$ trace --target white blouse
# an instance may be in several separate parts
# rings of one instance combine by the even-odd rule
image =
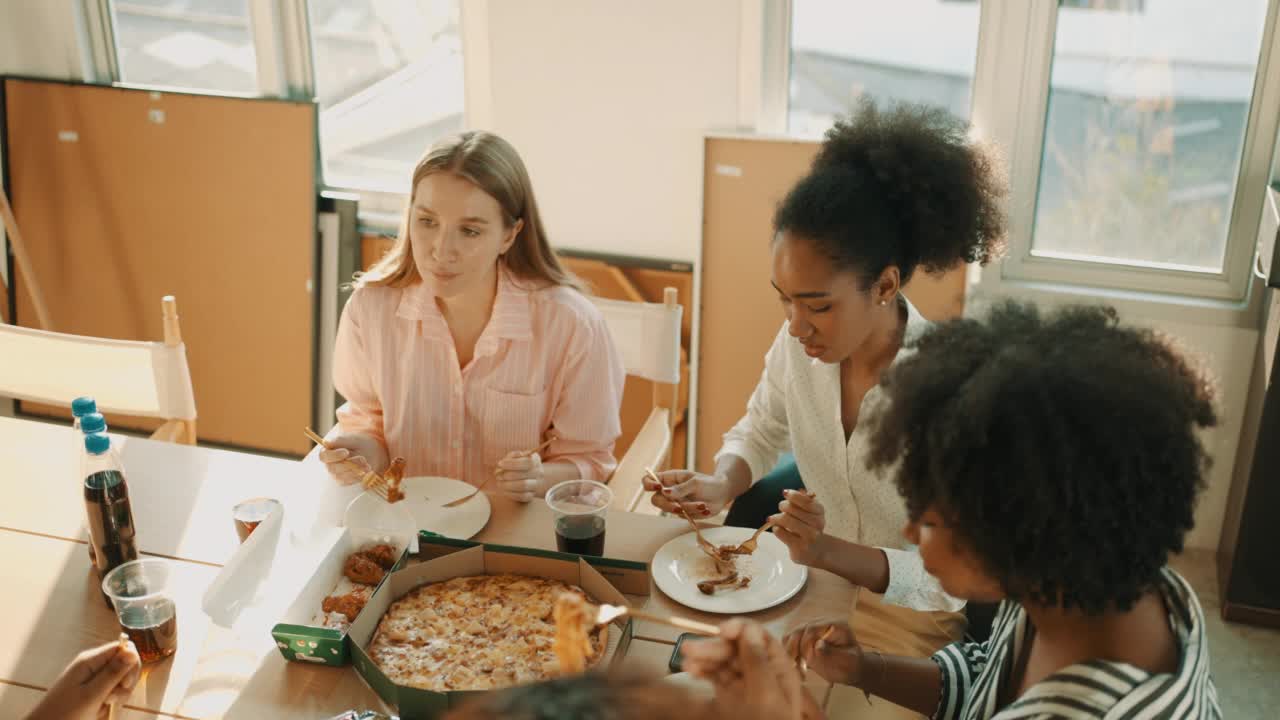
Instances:
[[[883,601],[917,610],[957,612],[965,602],[949,596],[925,570],[915,547],[905,542],[901,533],[908,519],[905,505],[893,480],[896,466],[872,473],[865,465],[871,430],[864,421],[876,404],[886,400],[879,384],[868,390],[862,401],[855,429],[846,443],[841,418],[841,383],[839,366],[807,357],[800,343],[789,335],[785,321],[765,358],[764,372],[748,403],[747,413],[727,434],[715,460],[730,453],[743,459],[749,466],[754,483],[772,469],[783,452],[793,452],[804,484],[826,508],[827,533],[848,541],[879,547],[888,557],[889,581]],[[908,312],[904,340],[910,340],[931,326],[903,296],[899,295]],[[904,347],[895,358],[895,364],[915,351]]]

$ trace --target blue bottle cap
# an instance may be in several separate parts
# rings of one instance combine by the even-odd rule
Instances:
[[[90,454],[99,455],[108,451],[110,447],[110,441],[109,436],[104,433],[95,432],[85,435],[85,448]]]
[[[97,412],[96,402],[94,398],[86,396],[82,396],[74,399],[71,405],[73,416],[78,417],[82,417],[88,414]]]
[[[81,429],[86,434],[102,432],[106,431],[107,425],[104,416],[99,413],[94,412],[83,416],[81,419]]]

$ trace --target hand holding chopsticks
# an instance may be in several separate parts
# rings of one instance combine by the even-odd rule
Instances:
[[[360,483],[365,490],[372,492],[388,503],[393,503],[405,498],[400,486],[403,475],[405,463],[404,458],[394,458],[383,476],[369,468],[367,462],[361,464],[350,458],[338,461],[360,478]],[[304,429],[304,434],[318,445],[328,450],[337,449],[308,427]]]
[[[444,504],[443,507],[450,508],[459,506],[467,502],[473,498],[488,484],[489,480],[499,475],[502,471],[500,467],[495,467],[493,476],[488,477],[478,486],[468,494],[462,497]],[[521,456],[527,457],[539,453],[548,447],[556,439],[556,435],[552,435],[537,447],[533,449],[519,454]]]

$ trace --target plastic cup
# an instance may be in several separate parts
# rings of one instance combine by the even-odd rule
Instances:
[[[232,513],[236,532],[240,542],[244,543],[260,523],[266,519],[273,510],[282,504],[276,499],[259,497],[245,500],[234,506]]]
[[[146,558],[125,563],[110,571],[103,580],[102,589],[114,606],[122,629],[136,647],[143,663],[154,663],[172,656],[177,648],[176,606],[170,592],[171,565],[169,561],[156,558]]]
[[[573,480],[557,484],[547,492],[546,501],[555,518],[555,531],[558,551],[583,555],[602,556],[605,544],[606,522],[607,511],[613,500],[613,494],[610,488],[602,483],[586,480]]]

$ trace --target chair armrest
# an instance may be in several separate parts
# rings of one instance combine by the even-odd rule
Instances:
[[[658,470],[664,467],[670,453],[671,437],[669,426],[669,409],[659,407],[654,409],[634,439],[626,454],[620,461],[609,482],[614,494],[613,509],[652,514],[658,514],[657,508],[646,502],[642,483],[646,468]]]

